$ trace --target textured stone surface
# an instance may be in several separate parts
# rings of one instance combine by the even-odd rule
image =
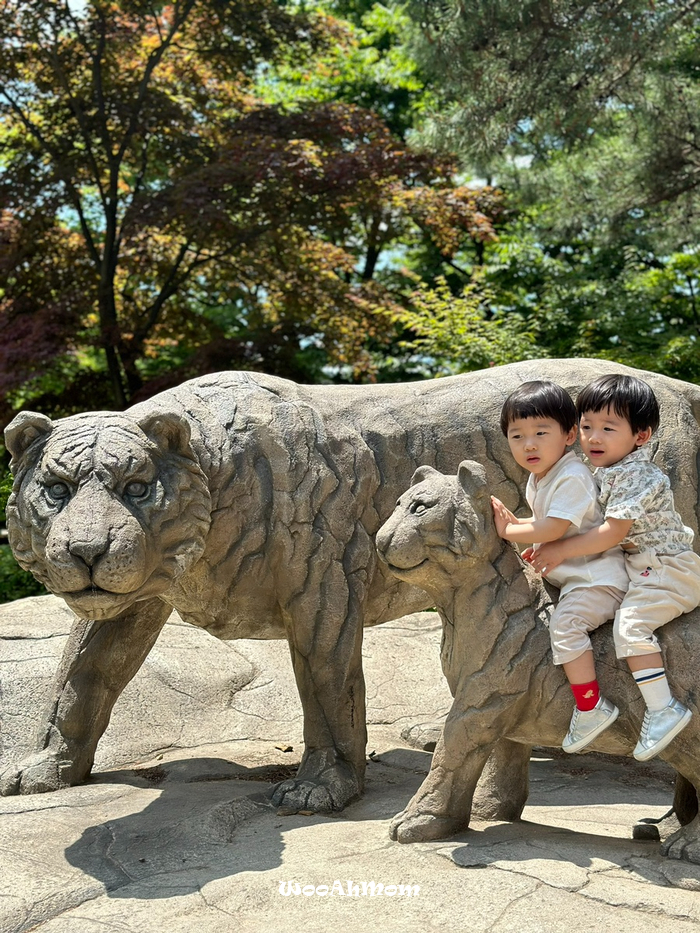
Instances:
[[[259,931],[325,933],[337,927],[352,933],[378,928],[398,933],[459,928],[474,933],[564,933],[587,929],[602,933],[636,933],[650,926],[660,933],[700,930],[700,867],[660,857],[658,844],[631,841],[630,826],[639,816],[660,816],[669,806],[672,776],[666,765],[598,756],[535,755],[530,766],[530,796],[522,823],[479,823],[453,840],[404,847],[388,840],[389,820],[425,779],[431,756],[404,746],[399,733],[411,722],[429,722],[450,698],[438,663],[440,627],[436,615],[421,615],[367,632],[365,664],[373,719],[382,724],[370,725],[366,794],[338,816],[278,816],[266,796],[274,782],[298,764],[300,748],[285,753],[275,748],[278,724],[295,708],[297,729],[301,721],[294,679],[281,671],[276,642],[222,644],[178,623],[166,624],[152,670],[153,652],[117,704],[101,746],[104,758],[117,761],[126,749],[129,730],[151,738],[154,755],[133,767],[97,772],[87,784],[47,794],[0,799],[0,933],[144,933],[160,929],[178,933],[255,933]],[[22,677],[27,687],[22,701],[15,694],[14,717],[26,721],[49,684],[55,655],[40,650],[66,637],[59,600],[49,597],[4,606],[0,613],[0,671]],[[222,659],[235,650],[255,666],[255,676],[236,696],[258,688],[265,693],[254,728],[243,720],[246,741],[209,742],[209,716],[230,728],[234,711],[217,706],[223,693],[194,692],[187,700],[187,721],[179,724],[183,672],[205,662],[213,682],[225,673]],[[313,886],[369,882],[419,886],[418,896],[279,895],[281,882]],[[163,747],[199,728],[204,742],[189,748]],[[148,729],[150,716],[156,717],[162,731]],[[381,709],[380,696],[388,696],[387,710]],[[217,650],[220,671],[211,670]],[[9,716],[5,694],[3,728]]]
[[[430,607],[424,592],[394,579],[376,559],[374,536],[419,464],[453,473],[462,459],[471,458],[485,465],[490,490],[512,508],[519,506],[524,483],[497,425],[502,400],[522,381],[546,376],[574,390],[600,373],[625,369],[603,361],[570,360],[523,363],[448,379],[394,386],[306,387],[264,375],[224,373],[195,380],[122,413],[87,413],[53,423],[41,414],[21,413],[8,429],[6,439],[16,475],[16,491],[7,508],[10,539],[17,556],[82,616],[69,637],[54,685],[50,715],[40,726],[39,753],[1,779],[2,793],[45,791],[79,782],[89,773],[113,704],[149,654],[172,608],[185,620],[223,639],[288,637],[304,716],[305,752],[298,777],[280,787],[276,801],[285,812],[338,810],[360,793],[364,774],[365,710],[361,660],[362,627]],[[670,472],[686,522],[696,528],[699,389],[649,373],[663,411],[659,462]]]
[[[474,461],[463,461],[456,476],[446,476],[427,466],[416,471],[413,484],[400,498],[393,514],[377,534],[377,550],[398,578],[426,589],[443,619],[442,666],[454,698],[426,780],[392,825],[392,837],[406,843],[442,838],[468,828],[475,791],[483,771],[482,796],[490,800],[481,813],[495,819],[518,819],[528,798],[529,751],[534,745],[559,747],[571,717],[572,699],[562,667],[553,666],[547,623],[552,604],[550,592],[513,547],[498,536],[492,520],[489,489],[484,468]],[[699,680],[696,660],[700,653],[700,608],[662,627],[660,638],[674,692],[694,713],[691,723],[660,755],[693,785],[695,796],[700,790],[700,708],[697,701]],[[625,663],[616,659],[610,624],[591,634],[601,692],[620,708],[620,719],[589,745],[590,750],[631,756],[640,730],[645,705]],[[677,831],[663,846],[670,855],[700,863],[700,833],[697,817]]]
[[[288,648],[284,641],[239,640],[225,643],[173,615],[138,673],[120,696],[98,751],[95,768],[99,771],[149,759],[158,754],[230,742],[242,747],[246,741],[258,740],[283,747],[292,746],[296,763],[302,742],[302,712],[295,685]],[[34,597],[0,606],[0,761],[4,767],[31,753],[50,698],[52,683],[74,616],[59,597]],[[419,708],[431,723],[444,718],[451,703],[448,687],[441,675],[439,657],[441,623],[436,613],[419,613],[365,632],[363,654],[367,685],[367,722],[395,726],[398,731],[415,725],[414,709]],[[285,763],[290,755],[281,755],[280,762]]]

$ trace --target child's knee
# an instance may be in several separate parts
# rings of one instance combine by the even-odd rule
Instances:
[[[648,621],[632,617],[627,614],[618,612],[615,617],[613,624],[613,638],[616,656],[619,659],[654,653],[660,650],[659,643]]]
[[[550,625],[550,639],[554,665],[561,665],[575,660],[587,651],[592,650],[591,640],[585,627],[577,628],[566,626],[559,628]]]

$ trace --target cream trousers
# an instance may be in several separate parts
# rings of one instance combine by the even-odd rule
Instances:
[[[692,551],[686,551],[674,556],[658,555],[649,552],[627,553],[625,557],[626,568],[630,579],[630,586],[615,617],[613,631],[616,653],[618,659],[660,651],[655,630],[680,615],[690,611],[700,604],[700,557]]]
[[[655,633],[657,628],[700,605],[700,556],[691,551],[672,556],[655,554],[651,552],[625,553],[625,563],[631,585],[626,593],[613,587],[597,586],[576,588],[561,598],[553,611],[550,623],[550,634],[554,663],[560,665],[574,660],[591,648],[589,633],[614,617],[613,634],[616,656],[622,658],[656,653],[661,649]]]
[[[614,587],[600,585],[573,589],[560,598],[552,613],[550,621],[550,635],[554,664],[559,665],[573,661],[591,648],[589,633],[614,617],[625,595],[624,591]]]

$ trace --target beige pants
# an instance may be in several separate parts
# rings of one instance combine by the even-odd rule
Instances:
[[[560,598],[552,614],[549,628],[554,664],[561,665],[575,660],[591,648],[589,633],[614,617],[625,595],[624,591],[608,586],[591,586],[573,589]]]
[[[659,643],[654,633],[656,629],[682,614],[700,605],[700,557],[692,551],[686,551],[674,556],[658,555],[649,552],[625,553],[626,568],[630,579],[630,586],[615,617],[613,631],[617,658],[623,658],[659,652]]]

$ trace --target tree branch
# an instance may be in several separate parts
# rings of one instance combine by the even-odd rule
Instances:
[[[85,114],[79,102],[72,93],[69,81],[58,53],[58,46],[54,36],[53,48],[46,50],[55,75],[65,94],[69,107],[79,126],[94,179],[103,205],[105,204],[105,193],[102,178],[92,144],[92,138]]]
[[[138,90],[131,117],[116,157],[117,164],[121,163],[135,131],[139,114],[144,102],[152,76],[178,31],[186,20],[194,5],[195,0],[185,0],[181,13],[177,12],[181,5],[178,1],[173,6],[174,14],[169,29],[159,47],[153,50],[149,56],[146,65]]]
[[[81,197],[71,178],[61,167],[61,154],[54,149],[41,131],[24,112],[5,87],[0,86],[0,93],[8,102],[13,111],[33,138],[38,142],[44,152],[51,157],[58,177],[64,185],[68,194],[70,202],[77,213],[84,239],[93,262],[98,266],[102,260],[96,245],[83,208]]]
[[[246,232],[245,236],[239,237],[235,242],[231,241],[225,249],[213,252],[196,250],[193,260],[181,271],[185,258],[191,250],[191,240],[186,240],[181,244],[176,257],[158,294],[146,311],[148,319],[135,331],[132,344],[137,347],[141,347],[157,323],[166,303],[192,276],[194,272],[209,264],[222,261],[234,253],[242,243],[258,237],[270,229],[270,225],[266,224]]]

